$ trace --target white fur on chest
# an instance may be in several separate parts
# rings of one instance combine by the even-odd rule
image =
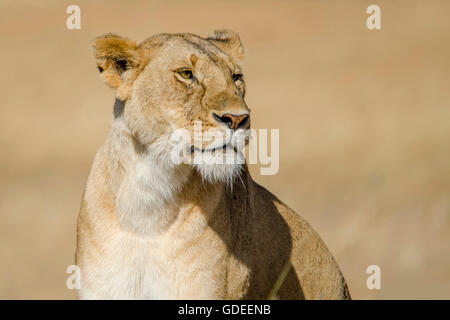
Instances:
[[[121,232],[105,249],[102,255],[96,263],[85,267],[82,271],[82,276],[88,284],[87,288],[82,288],[80,292],[81,298],[107,299],[212,299],[221,298],[218,288],[222,287],[221,282],[226,280],[217,277],[217,270],[223,267],[224,253],[210,248],[185,247],[182,239],[170,236],[163,236],[147,240],[139,239]]]
[[[116,190],[115,199],[115,212],[119,228],[111,228],[102,221],[97,230],[105,234],[104,239],[109,239],[100,244],[100,250],[91,247],[82,269],[82,286],[79,296],[84,299],[214,299],[223,297],[225,284],[227,254],[222,241],[216,233],[211,230],[207,224],[205,216],[198,211],[193,214],[190,210],[192,205],[176,203],[176,194],[188,178],[189,172],[181,168],[175,168],[163,159],[156,159],[151,155],[132,157],[125,162],[126,168],[122,181]],[[189,210],[189,219],[185,214]]]
[[[122,229],[132,233],[146,236],[153,235],[159,235],[171,225],[178,215],[177,204],[174,200],[176,194],[181,186],[187,179],[187,173],[181,169],[175,170],[170,164],[160,159],[155,159],[150,155],[132,159],[128,169],[117,191],[115,203],[117,217]]]

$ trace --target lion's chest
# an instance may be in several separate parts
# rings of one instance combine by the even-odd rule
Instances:
[[[215,244],[218,239],[212,239],[208,242],[201,241],[197,244],[174,237],[160,237],[149,240],[138,239],[125,234],[117,234],[114,240],[109,243],[95,259],[85,265],[82,271],[88,288],[85,292],[87,297],[117,299],[215,299],[223,297],[225,293],[218,288],[226,288],[226,252]],[[80,294],[83,296],[83,289]]]

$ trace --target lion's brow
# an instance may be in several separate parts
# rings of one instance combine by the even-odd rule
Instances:
[[[224,62],[216,54],[209,50],[208,50],[199,44],[192,40],[185,37],[182,38],[195,48],[205,55],[216,65],[222,67],[227,67],[228,70],[228,68]]]

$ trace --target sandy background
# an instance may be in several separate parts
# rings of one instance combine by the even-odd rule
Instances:
[[[102,33],[115,32],[140,41],[153,34],[163,32],[189,32],[206,35],[216,28],[228,27],[239,32],[246,48],[247,103],[252,109],[252,126],[256,128],[280,128],[280,172],[273,176],[260,176],[256,166],[252,167],[254,177],[308,220],[324,239],[340,264],[354,299],[450,298],[450,18],[450,1],[228,1],[224,2],[204,1],[4,1],[0,3],[1,74],[0,161],[0,298],[17,299],[75,299],[76,293],[65,288],[66,269],[74,260],[76,218],[82,193],[94,154],[106,136],[112,112],[113,92],[99,80],[90,45],[91,39]],[[374,2],[381,6],[382,30],[370,32],[366,27],[366,7]],[[66,30],[66,7],[74,3],[81,5],[82,30]],[[382,273],[382,290],[367,290],[365,269],[372,264],[380,265]]]

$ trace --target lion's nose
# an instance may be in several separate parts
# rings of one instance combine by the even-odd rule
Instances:
[[[220,122],[227,124],[230,129],[235,129],[233,130],[242,129],[247,129],[249,126],[249,116],[248,114],[236,115],[228,113],[223,114],[222,116],[218,116],[217,114],[213,113],[215,119],[219,121]]]

